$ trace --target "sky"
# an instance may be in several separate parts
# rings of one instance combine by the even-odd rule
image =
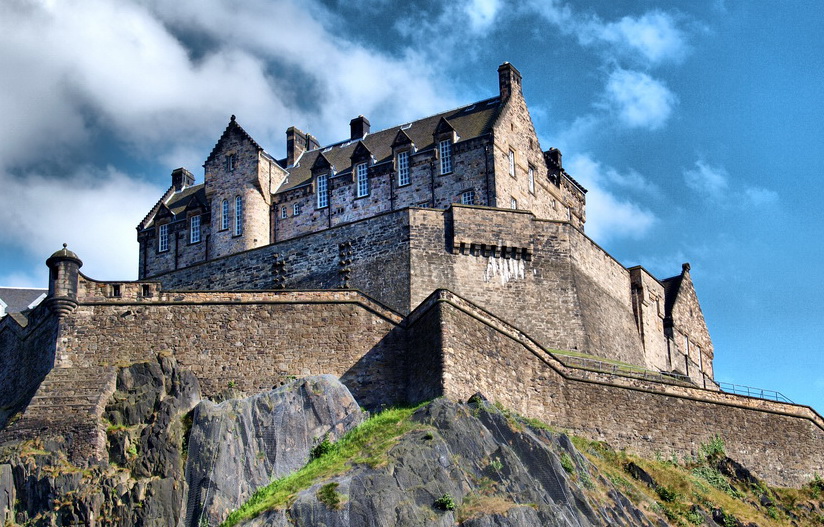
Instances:
[[[137,279],[136,226],[170,184],[170,171],[184,165],[202,182],[202,165],[232,115],[273,156],[285,157],[285,129],[294,125],[329,144],[347,138],[349,119],[363,113],[376,131],[498,94],[496,66],[508,60],[523,74],[523,90],[543,149],[561,148],[565,169],[588,189],[586,233],[627,267],[640,264],[660,278],[676,275],[688,261],[714,343],[716,380],[779,391],[792,400],[824,412],[824,359],[821,354],[824,214],[820,214],[824,167],[824,40],[820,4],[814,1],[652,0],[455,0],[451,2],[370,0],[210,0],[171,2],[156,0],[5,0],[0,8],[0,252],[0,286],[47,287],[46,258],[65,243],[84,260],[83,273],[97,280]]]

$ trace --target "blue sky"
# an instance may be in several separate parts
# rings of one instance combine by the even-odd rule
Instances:
[[[202,164],[232,114],[273,156],[285,155],[285,128],[294,125],[330,143],[347,137],[349,119],[363,113],[377,130],[497,94],[496,66],[509,60],[523,73],[524,91],[544,149],[561,148],[566,169],[589,189],[587,233],[626,266],[642,264],[660,278],[676,275],[688,260],[714,341],[716,377],[720,380],[778,390],[795,401],[824,411],[824,360],[820,351],[824,286],[821,205],[824,127],[824,49],[819,3],[811,1],[592,1],[588,2],[480,0],[446,2],[205,0],[198,2],[9,0],[0,15],[0,116],[0,286],[46,286],[45,258],[65,242],[85,261],[83,272],[96,279],[136,279],[135,227],[170,182],[170,170],[185,165],[202,180]]]

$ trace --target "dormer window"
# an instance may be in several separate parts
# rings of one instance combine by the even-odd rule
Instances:
[[[356,165],[356,196],[358,198],[367,196],[369,193],[368,168],[366,163],[361,163]]]
[[[235,199],[235,212],[234,231],[234,235],[238,236],[242,234],[242,209],[243,205],[241,196],[237,196]]]
[[[159,226],[158,231],[158,252],[165,252],[169,250],[169,224],[164,224]]]
[[[228,230],[229,226],[229,203],[227,199],[222,200],[221,217],[221,230]]]
[[[328,207],[329,202],[328,187],[328,174],[321,174],[317,176],[317,209]]]
[[[409,151],[402,151],[397,154],[396,161],[396,166],[398,177],[398,186],[410,185],[409,158]]]
[[[199,215],[194,216],[190,217],[190,244],[199,243],[201,240],[201,216]]]
[[[439,144],[440,170],[440,174],[443,175],[452,172],[452,143],[448,140],[441,140]]]

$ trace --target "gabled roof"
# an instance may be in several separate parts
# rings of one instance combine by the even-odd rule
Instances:
[[[204,184],[198,184],[184,189],[179,192],[172,192],[169,196],[169,192],[155,205],[150,213],[138,227],[141,230],[152,227],[156,219],[159,215],[164,216],[159,213],[166,210],[177,218],[180,214],[185,215],[187,210],[199,207],[207,211],[207,203]]]
[[[305,184],[311,180],[311,170],[321,152],[340,174],[351,170],[352,156],[357,145],[362,142],[375,158],[376,163],[391,161],[393,154],[393,145],[397,145],[397,139],[403,140],[402,132],[421,151],[433,148],[436,130],[443,119],[454,129],[460,140],[470,139],[490,133],[501,106],[500,96],[469,105],[366,135],[363,139],[348,140],[305,152],[293,167],[288,168],[289,175],[275,193],[280,193]]]
[[[22,288],[0,287],[0,307],[4,308],[5,313],[21,313],[33,307],[48,293],[48,289],[34,288]],[[0,313],[4,310],[0,308]]]
[[[205,162],[204,165],[209,163],[217,154],[223,141],[234,131],[238,132],[254,146],[259,152],[265,150],[236,122],[236,116],[232,115],[229,123]]]

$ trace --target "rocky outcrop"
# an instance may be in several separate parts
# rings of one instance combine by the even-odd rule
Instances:
[[[189,458],[185,479],[190,487],[189,508],[186,525],[196,527],[206,522],[214,526],[249,498],[255,489],[299,469],[308,461],[311,449],[325,438],[334,441],[363,420],[363,414],[348,389],[334,377],[326,375],[310,377],[292,382],[278,389],[243,399],[235,399],[216,404],[210,401],[202,401],[194,411],[194,423],[189,443]]]

